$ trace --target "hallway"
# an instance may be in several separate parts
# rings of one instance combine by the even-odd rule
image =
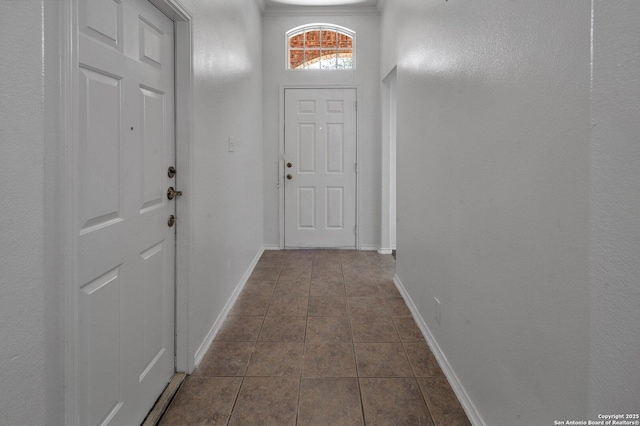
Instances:
[[[275,425],[352,425],[364,424],[389,425],[470,425],[468,420],[392,280],[396,268],[393,256],[364,251],[300,250],[296,251],[265,251],[200,366],[185,381],[161,421],[161,425],[221,424],[244,425],[270,424]]]

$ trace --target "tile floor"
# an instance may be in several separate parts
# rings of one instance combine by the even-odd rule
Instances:
[[[392,280],[396,263],[391,255],[380,255],[375,252],[324,250],[297,250],[293,251],[266,251],[262,257],[199,367],[187,378],[161,421],[161,425],[425,425],[470,425],[468,420]]]

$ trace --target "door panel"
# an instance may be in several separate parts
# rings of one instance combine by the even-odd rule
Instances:
[[[117,49],[120,45],[122,30],[122,0],[86,0],[79,3],[79,17],[80,31],[94,39]]]
[[[332,173],[336,173],[340,174],[345,172],[344,167],[344,127],[342,123],[335,123],[333,124],[327,124],[327,131],[328,135],[326,149],[326,167],[325,171],[327,174]]]
[[[315,212],[316,191],[314,187],[309,188],[305,187],[298,187],[298,229],[316,229]]]
[[[166,268],[163,252],[164,244],[160,243],[141,253],[144,270],[143,287],[144,285],[144,322],[143,343],[143,369],[141,374],[139,380],[143,381],[146,375],[153,367],[166,348],[163,331],[164,325],[163,319],[164,315],[164,305],[163,300],[167,296],[164,291],[163,278]]]
[[[344,229],[344,224],[343,220],[344,218],[344,187],[326,187],[326,229]]]
[[[342,100],[328,100],[326,103],[327,109],[327,113],[343,113],[344,111],[344,101]]]
[[[79,62],[78,143],[76,147],[76,190],[78,322],[78,423],[83,425],[140,424],[174,373],[174,311],[175,229],[167,226],[168,216],[175,213],[175,202],[166,198],[167,187],[176,185],[167,174],[167,167],[174,165],[175,153],[173,106],[173,22],[145,0],[80,0],[79,5]]]
[[[166,127],[165,118],[165,94],[154,91],[148,88],[140,87],[140,98],[142,126],[141,167],[141,214],[148,209],[165,203],[166,196],[163,196],[166,191],[164,175],[164,165],[168,162],[164,157],[165,153],[162,147],[165,143],[164,131]]]
[[[80,385],[85,391],[80,395],[82,404],[89,412],[85,414],[88,420],[87,424],[96,425],[104,418],[115,416],[122,406],[119,378],[113,371],[119,371],[120,349],[119,309],[112,309],[119,306],[120,290],[122,285],[119,267],[88,283],[81,288],[79,302],[80,327],[79,345],[82,353],[86,351],[86,357],[87,363],[81,367],[80,375],[83,381]]]
[[[315,128],[315,124],[300,124],[299,128],[297,141],[298,145],[298,158],[297,165],[298,173],[314,174],[316,171],[316,157]]]
[[[119,78],[81,67],[79,75],[80,83],[79,97],[80,125],[80,138],[85,142],[80,146],[79,161],[80,170],[78,178],[80,202],[82,209],[80,215],[81,233],[84,234],[101,227],[107,226],[121,218],[123,201],[120,182],[121,168],[120,156],[121,144],[121,82]]]
[[[291,175],[291,179],[285,179],[285,247],[345,247],[354,248],[356,244],[355,226],[356,222],[356,113],[355,105],[356,89],[286,89],[285,94],[285,164],[291,163],[292,167],[285,167],[285,175]]]
[[[316,101],[314,100],[299,100],[298,103],[298,114],[315,114],[316,105]]]
[[[139,19],[139,59],[143,62],[160,68],[163,63],[162,54],[162,31],[151,23],[141,16]]]

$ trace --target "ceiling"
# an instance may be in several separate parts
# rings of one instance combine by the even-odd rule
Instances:
[[[265,5],[268,7],[297,6],[329,6],[333,7],[338,6],[351,6],[349,7],[358,6],[369,7],[376,6],[378,0],[265,0]]]

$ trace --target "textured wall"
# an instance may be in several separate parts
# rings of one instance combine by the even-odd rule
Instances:
[[[0,425],[60,425],[64,423],[63,352],[64,336],[62,302],[63,292],[60,229],[60,197],[58,127],[59,96],[58,91],[58,2],[24,1],[0,1],[0,124],[0,167],[3,183],[0,193],[3,201],[0,225],[0,322]]]
[[[358,131],[358,170],[360,207],[358,228],[361,245],[365,248],[375,248],[380,246],[380,172],[381,167],[379,109],[380,76],[379,71],[379,16],[333,16],[296,14],[292,16],[272,16],[268,14],[264,17],[263,45],[264,53],[264,190],[265,197],[264,216],[265,245],[279,245],[279,195],[277,186],[279,151],[279,97],[281,85],[357,85],[360,97]],[[301,25],[320,22],[340,25],[356,31],[357,57],[356,69],[352,71],[310,71],[290,71],[285,69],[285,32]]]
[[[191,149],[191,226],[193,230],[190,262],[189,315],[190,349],[196,352],[263,244],[262,143],[262,73],[261,18],[254,0],[226,0],[220,1],[192,0],[184,2],[193,15],[194,92],[193,111],[193,145]],[[235,137],[236,147],[234,152],[228,152],[229,136]]]
[[[587,409],[589,349],[588,249],[589,245],[589,165],[590,3],[578,0],[560,2],[548,0],[535,1],[399,0],[385,2],[382,23],[382,76],[398,65],[398,252],[397,273],[477,412],[487,425],[552,424],[555,419],[585,418]],[[441,324],[435,321],[435,296],[442,302]]]
[[[640,397],[640,159],[640,24],[640,3],[633,0],[615,2],[595,1],[594,29],[591,158],[591,224],[592,228],[591,261],[591,343],[589,398],[589,414],[594,418],[600,413],[638,413]]]

